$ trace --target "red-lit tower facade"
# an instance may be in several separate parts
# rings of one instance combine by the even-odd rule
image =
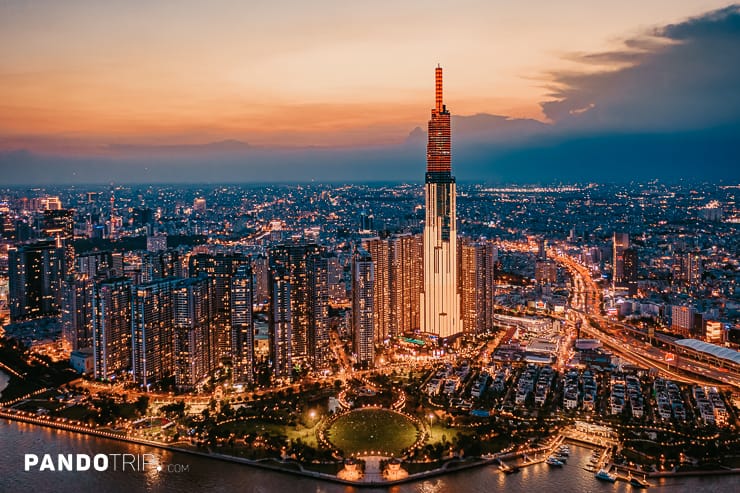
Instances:
[[[463,331],[462,321],[460,317],[460,299],[458,291],[457,272],[456,184],[451,172],[451,143],[450,114],[443,102],[443,87],[442,68],[438,66],[435,70],[435,106],[431,111],[431,118],[428,124],[427,169],[425,180],[425,203],[426,207],[424,237],[424,283],[421,298],[421,330],[444,339],[457,335]]]

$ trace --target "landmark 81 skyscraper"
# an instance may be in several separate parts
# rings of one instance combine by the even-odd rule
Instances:
[[[460,318],[460,301],[458,292],[457,273],[456,184],[451,172],[451,145],[450,114],[443,102],[443,89],[442,68],[438,66],[435,70],[435,106],[431,111],[431,118],[428,124],[427,169],[425,180],[425,203],[426,207],[424,237],[424,283],[421,298],[421,328],[423,332],[438,336],[442,339],[457,335],[463,331],[462,322]]]

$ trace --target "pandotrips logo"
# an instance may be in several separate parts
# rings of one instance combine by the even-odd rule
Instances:
[[[102,472],[108,471],[135,472],[157,472],[178,473],[189,472],[189,464],[163,463],[155,454],[124,454],[97,454],[93,455],[85,454],[24,454],[24,470],[40,472],[87,472],[91,471]]]

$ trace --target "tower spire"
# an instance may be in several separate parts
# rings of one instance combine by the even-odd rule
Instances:
[[[435,108],[437,113],[441,113],[444,107],[443,102],[443,77],[442,68],[439,64],[435,69],[435,96],[436,104]]]

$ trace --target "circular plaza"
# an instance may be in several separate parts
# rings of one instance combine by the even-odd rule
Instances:
[[[345,457],[372,455],[392,456],[397,457],[402,455],[410,448],[416,444],[422,432],[418,421],[400,412],[382,408],[371,407],[352,410],[333,419],[328,423],[324,431],[324,435],[327,441]]]

